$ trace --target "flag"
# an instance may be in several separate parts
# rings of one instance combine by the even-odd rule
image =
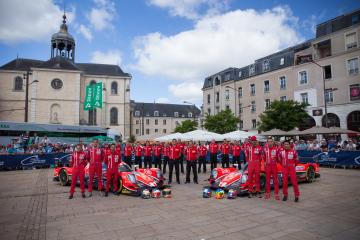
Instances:
[[[95,86],[93,102],[94,104],[93,106],[96,108],[102,108],[102,82],[98,82],[100,83],[96,83]]]
[[[84,111],[88,111],[93,109],[94,105],[93,97],[94,93],[94,85],[90,85],[86,87],[86,93],[84,103]]]

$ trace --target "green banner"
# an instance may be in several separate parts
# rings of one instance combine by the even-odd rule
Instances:
[[[86,87],[86,93],[84,103],[84,111],[88,111],[93,109],[94,105],[93,97],[94,93],[94,85],[90,85]]]
[[[95,109],[96,108],[102,108],[102,82],[98,82],[100,83],[95,84],[94,96],[93,100]]]

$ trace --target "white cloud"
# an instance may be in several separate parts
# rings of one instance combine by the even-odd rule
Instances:
[[[156,99],[155,102],[158,103],[169,103],[170,102],[168,98],[164,97],[160,97]]]
[[[94,6],[87,15],[91,25],[95,30],[99,31],[103,30],[107,28],[113,28],[113,24],[112,22],[114,19],[116,11],[115,10],[115,4],[113,1],[109,0],[94,0]]]
[[[80,24],[79,29],[78,31],[89,41],[91,41],[93,37],[91,30],[89,28],[82,24]]]
[[[96,51],[92,53],[92,56],[90,61],[93,63],[110,64],[121,65],[122,61],[122,55],[120,51],[118,50],[109,50],[106,52]]]
[[[13,43],[32,40],[35,41],[49,41],[50,35],[58,31],[61,23],[63,11],[50,0],[25,1],[19,0],[2,0],[0,3],[0,41],[7,43]],[[75,15],[68,11],[67,16],[68,23],[72,21]]]
[[[182,101],[195,101],[199,100],[202,96],[202,92],[201,90],[202,86],[202,82],[182,82],[184,83],[177,84],[173,84],[169,85],[168,89],[174,96]]]

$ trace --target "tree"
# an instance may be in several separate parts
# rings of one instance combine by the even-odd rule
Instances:
[[[187,120],[183,121],[180,125],[176,126],[176,127],[174,131],[175,132],[184,133],[189,132],[195,130],[196,130],[197,124],[197,122],[193,120]]]
[[[237,128],[237,124],[239,123],[240,119],[234,115],[231,111],[231,110],[227,109],[227,110],[222,111],[213,116],[209,115],[206,116],[204,126],[208,131],[215,132],[221,134],[227,133],[228,132],[235,131]]]
[[[280,129],[284,131],[289,131],[295,128],[300,126],[305,120],[309,116],[305,109],[309,105],[305,103],[300,103],[292,100],[286,101],[282,101],[276,100],[271,103],[270,107],[260,115],[260,121],[258,129],[262,131],[267,131],[275,128]]]

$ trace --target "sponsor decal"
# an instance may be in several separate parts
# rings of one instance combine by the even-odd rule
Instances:
[[[21,161],[21,165],[27,166],[26,165],[42,164],[46,163],[46,159],[40,159],[39,160],[38,155],[34,155],[24,159]]]

